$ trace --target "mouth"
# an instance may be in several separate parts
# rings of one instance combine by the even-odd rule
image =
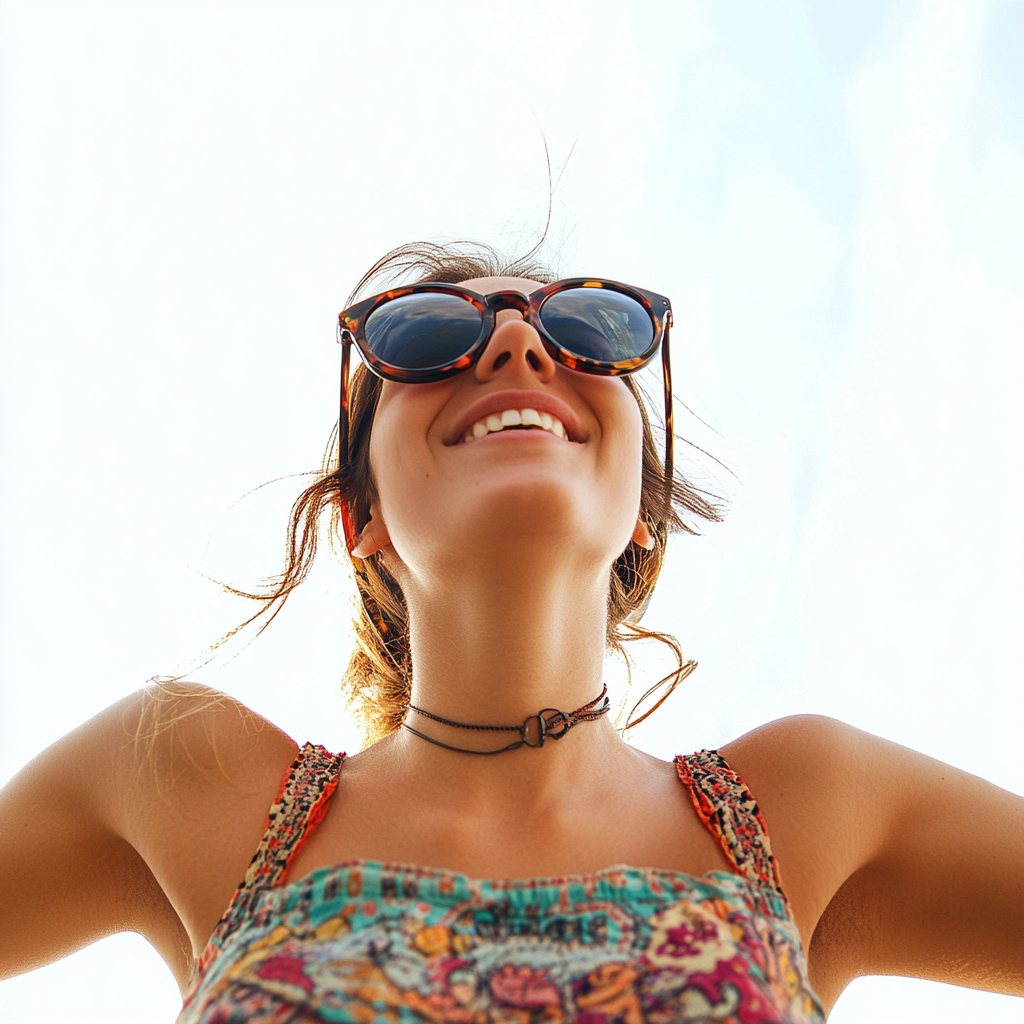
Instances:
[[[528,407],[523,409],[507,409],[478,420],[465,432],[459,443],[466,444],[482,438],[489,434],[507,431],[539,430],[548,432],[564,440],[568,440],[567,433],[561,420],[545,412],[539,412],[532,408]]]
[[[494,392],[479,399],[466,410],[448,437],[446,445],[458,445],[473,444],[493,434],[515,431],[550,435],[559,440],[578,443],[583,441],[575,413],[565,402],[546,392],[533,389],[518,389]]]

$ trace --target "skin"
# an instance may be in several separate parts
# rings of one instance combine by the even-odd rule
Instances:
[[[634,400],[621,381],[575,373],[551,361],[534,329],[506,310],[477,366],[450,381],[414,386],[385,383],[370,446],[380,500],[354,551],[361,558],[381,550],[409,600],[414,674],[413,703],[460,721],[519,721],[542,707],[577,708],[599,693],[604,646],[608,566],[630,541],[649,546],[653,540],[638,519],[641,420]],[[39,755],[0,793],[0,977],[33,969],[115,931],[136,930],[151,940],[184,987],[264,832],[267,810],[298,747],[283,732],[223,695],[185,683],[165,692],[145,691],[122,700]],[[803,716],[770,723],[722,749],[758,798],[809,962],[810,980],[826,1007],[860,974],[901,974],[1024,995],[1024,800],[964,772],[827,718]],[[585,873],[622,863],[700,874],[731,867],[695,813],[671,765],[628,747],[605,717],[537,750],[480,760],[438,749],[401,730],[347,760],[327,817],[294,861],[290,881],[326,865],[360,858],[447,867],[476,877],[516,878]],[[496,392],[541,392],[566,404],[573,424],[569,440],[518,430],[459,445],[473,403]],[[447,742],[490,744],[490,740],[412,717],[409,722]],[[478,292],[537,286],[514,278],[467,282]]]

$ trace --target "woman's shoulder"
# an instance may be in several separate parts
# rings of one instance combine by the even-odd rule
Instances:
[[[70,782],[76,790],[90,790],[96,799],[108,798],[112,806],[108,820],[117,821],[113,806],[149,790],[171,803],[194,787],[236,785],[258,765],[270,764],[279,781],[286,765],[297,756],[298,746],[285,732],[229,695],[194,682],[154,682],[109,706],[44,750],[18,774],[24,777],[44,779],[53,773],[64,792]],[[75,765],[69,777],[68,766]]]
[[[229,695],[201,684],[179,681],[157,681],[122,698],[56,742],[23,770],[38,775],[53,771],[63,772],[73,762],[78,786],[89,788],[100,803],[111,803],[110,821],[118,820],[117,807],[127,808],[140,799],[157,796],[162,804],[172,805],[193,799],[200,791],[245,788],[248,781],[276,776],[277,782],[299,748],[284,731]]]
[[[922,768],[922,763],[939,764],[910,749],[827,716],[807,714],[778,719],[754,729],[721,748],[721,753],[745,780],[756,797],[779,818],[797,817],[817,832],[828,828],[836,817],[850,820],[851,815],[876,811],[880,801],[893,806],[897,796],[904,793]]]
[[[770,750],[774,755],[786,749],[804,749],[809,756],[822,752],[839,739],[845,744],[870,735],[850,725],[828,716],[813,714],[799,714],[773,720],[751,730],[721,748],[723,752]]]
[[[781,880],[809,953],[812,985],[829,1004],[853,976],[866,973],[900,973],[1013,993],[1021,992],[1020,927],[1024,905],[1024,800],[982,779],[916,751],[824,716],[800,716],[769,723],[724,746],[720,752],[748,785],[766,821]]]
[[[865,776],[895,772],[909,760],[919,756],[914,751],[827,716],[807,714],[778,719],[758,727],[723,746],[720,751],[758,797],[774,804],[788,794],[788,800],[814,803],[840,798],[859,791]]]
[[[127,929],[140,931],[160,950],[180,979],[187,975],[190,959],[187,945],[201,949],[241,878],[266,825],[267,812],[297,746],[284,733],[227,695],[194,684],[162,683],[126,696],[53,744],[22,769],[0,793],[0,859],[5,867],[0,899],[6,919],[25,922],[22,929],[6,936],[0,956],[0,973],[35,967],[104,934]],[[38,908],[47,906],[53,892],[61,892],[61,913],[37,928],[33,923]]]
[[[722,747],[720,752],[747,783],[751,791],[783,828],[789,827],[790,819],[801,821],[801,831],[828,832],[840,821],[858,829],[866,818],[879,822],[907,811],[910,804],[939,779],[957,770],[907,747],[826,716],[809,714],[782,718],[760,726]]]
[[[912,752],[834,719],[817,715],[799,715],[766,723],[722,747],[720,752],[744,781],[757,803],[767,826],[772,850],[800,930],[808,940],[826,906],[843,883],[873,857],[895,806],[885,783],[886,776],[897,777],[903,752]]]
[[[254,765],[270,762],[283,768],[298,754],[298,745],[287,733],[237,699],[205,685],[183,681],[154,682],[122,701],[120,730],[124,739],[130,741],[124,752],[139,765],[147,765],[159,775],[167,776],[164,781],[178,787],[187,781],[199,784],[214,778],[226,782],[251,770]]]
[[[122,822],[122,833],[143,856],[178,914],[196,952],[202,949],[242,878],[267,825],[267,815],[289,764],[297,757],[298,744],[282,730],[228,694],[194,683],[155,683],[126,699],[121,731],[126,743],[124,750],[136,782],[123,803],[137,811]]]
[[[296,758],[299,747],[285,732],[231,696],[198,683],[156,682],[122,700],[82,728],[82,746],[88,747],[95,803],[116,831],[140,854],[180,917],[196,948],[201,948],[230,900],[266,828],[268,812],[289,764]]]

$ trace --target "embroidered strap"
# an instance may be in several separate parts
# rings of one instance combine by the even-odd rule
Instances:
[[[306,840],[325,815],[331,798],[336,788],[345,754],[333,755],[322,746],[305,743],[295,761],[286,770],[280,789],[270,810],[265,834],[229,907],[219,922],[198,962],[198,969],[186,994],[184,1005],[188,1006],[204,976],[218,956],[226,938],[248,914],[255,898],[265,889],[284,882],[292,862]]]
[[[772,853],[767,827],[757,804],[743,780],[717,751],[703,750],[690,755],[676,757],[674,762],[679,776],[689,792],[698,814],[708,829],[719,842],[728,858],[745,878],[783,893],[778,868]]]
[[[307,839],[326,814],[330,799],[336,788],[345,754],[333,755],[322,746],[306,743],[295,760],[286,771],[278,794],[270,809],[266,831],[253,857],[240,890],[259,890],[284,883],[292,863]]]

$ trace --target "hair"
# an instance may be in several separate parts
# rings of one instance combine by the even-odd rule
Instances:
[[[722,515],[718,497],[696,487],[677,471],[667,482],[641,391],[631,376],[621,378],[639,403],[643,426],[640,516],[656,541],[651,551],[631,542],[610,568],[606,641],[608,648],[622,655],[631,678],[630,661],[625,644],[644,639],[660,641],[672,651],[677,666],[644,694],[632,709],[622,729],[632,728],[653,713],[697,666],[685,658],[675,637],[639,625],[662,567],[669,532],[699,533],[694,520],[721,521]],[[371,430],[383,382],[361,365],[353,372],[350,385],[348,467],[344,474],[339,470],[337,427],[331,434],[317,478],[298,496],[292,508],[286,536],[284,570],[257,594],[228,587],[231,592],[261,602],[261,608],[227,636],[259,621],[259,633],[275,618],[294,589],[307,579],[317,556],[323,516],[329,511],[331,544],[339,542],[343,503],[347,506],[356,534],[366,525],[377,494],[369,457]],[[408,608],[400,586],[379,552],[367,558],[351,558],[359,599],[355,621],[355,646],[341,685],[368,743],[399,729],[410,699],[412,675]],[[536,248],[521,258],[507,259],[485,244],[462,241],[443,244],[421,242],[401,246],[385,254],[364,274],[347,301],[348,305],[373,285],[378,289],[399,283],[456,283],[475,278],[507,275],[548,283],[556,279],[552,271],[535,259]],[[647,711],[638,715],[639,706],[663,689],[661,695]]]

